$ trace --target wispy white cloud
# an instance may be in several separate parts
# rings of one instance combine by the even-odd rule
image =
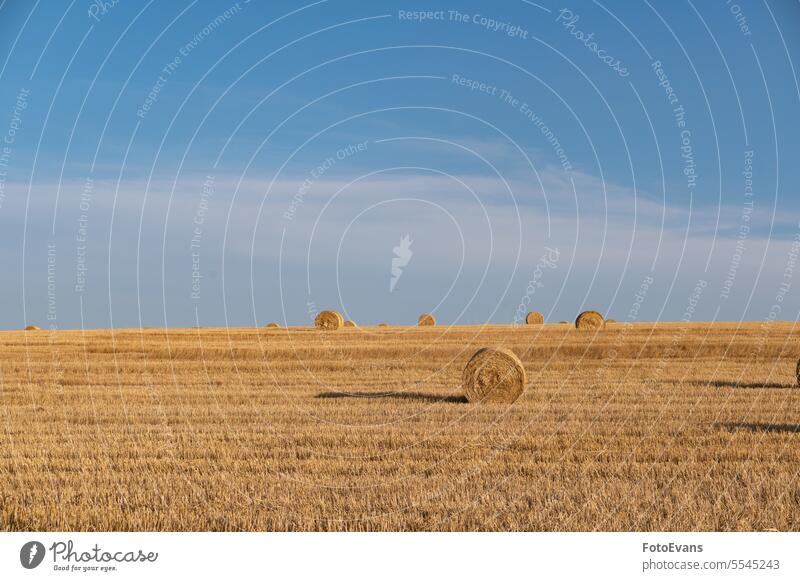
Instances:
[[[399,301],[396,309],[420,309],[432,296],[444,300],[442,312],[471,314],[471,321],[489,316],[501,301],[503,312],[515,308],[544,247],[558,248],[563,258],[539,300],[571,311],[585,302],[611,307],[630,300],[628,289],[614,299],[615,290],[645,277],[654,265],[660,287],[646,316],[656,316],[665,300],[676,302],[666,316],[676,317],[683,306],[680,292],[666,295],[676,271],[685,285],[704,277],[715,288],[722,284],[736,255],[742,207],[726,205],[718,217],[716,208],[693,209],[659,204],[649,195],[575,171],[571,182],[558,167],[541,169],[542,187],[511,173],[507,182],[482,175],[460,174],[454,178],[414,172],[370,176],[356,181],[323,177],[305,189],[301,177],[268,180],[215,176],[212,195],[201,206],[205,176],[188,176],[175,183],[165,180],[125,182],[95,181],[89,216],[89,251],[92,283],[104,290],[110,262],[111,276],[130,281],[116,283],[114,300],[124,304],[123,295],[135,289],[136,263],[148,269],[147,281],[140,281],[147,303],[160,302],[163,287],[173,315],[184,312],[191,271],[191,242],[200,221],[203,273],[218,272],[220,279],[205,279],[206,296],[219,297],[223,257],[229,311],[245,317],[250,307],[251,261],[256,296],[279,296],[278,278],[291,290],[289,313],[303,313],[308,272],[313,296],[327,301],[343,292],[343,302],[362,305],[363,313],[386,302]],[[743,308],[750,291],[758,281],[760,302],[768,302],[783,268],[790,241],[766,239],[772,208],[757,208],[751,220],[755,227],[744,243],[746,248],[737,272],[737,296],[723,305],[733,313]],[[74,250],[83,181],[62,183],[57,230],[62,257],[61,276],[72,277]],[[34,184],[29,215],[29,249],[35,237],[48,239],[55,197],[53,184]],[[385,296],[390,274],[391,250],[405,233],[414,238],[415,255],[393,297]],[[27,187],[10,183],[3,214],[21,216]],[[17,232],[9,229],[3,237],[6,249],[21,248]],[[719,301],[709,300],[705,317],[711,317]],[[112,250],[107,249],[114,203]],[[722,237],[712,240],[719,217]],[[165,280],[159,276],[163,252]],[[3,287],[3,297],[16,291]],[[764,262],[761,280],[755,279]],[[285,214],[295,204],[290,220]]]

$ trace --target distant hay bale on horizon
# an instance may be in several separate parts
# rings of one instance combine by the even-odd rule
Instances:
[[[617,320],[613,319],[607,319],[606,322],[606,324],[614,324],[618,322]]]
[[[569,325],[571,324],[567,321],[560,321],[559,324],[562,325]]]
[[[576,329],[587,330],[595,330],[603,328],[605,324],[604,318],[598,311],[585,311],[578,316],[575,323]]]
[[[432,314],[424,313],[419,316],[418,321],[418,326],[436,326],[436,320]]]
[[[544,324],[544,318],[543,314],[537,311],[532,311],[527,314],[525,321],[527,325],[539,325]]]
[[[357,328],[358,326],[354,321],[350,320],[345,320],[343,324],[344,327],[351,328]]]
[[[278,323],[274,322],[270,322],[264,327],[270,329],[280,328],[280,326]]]
[[[341,314],[336,311],[330,310],[326,310],[318,313],[315,319],[315,328],[322,330],[331,331],[338,330],[344,326],[344,320]]]
[[[512,351],[501,347],[488,347],[481,349],[474,354],[465,367],[463,375],[463,391],[465,396],[470,403],[482,402],[491,403],[512,403],[518,399],[524,391],[526,382],[526,373],[521,361]]]
[[[379,327],[388,327],[390,326],[386,323],[380,323],[376,326]]]
[[[25,331],[39,331],[42,329],[39,327],[34,325],[30,325],[24,328]]]

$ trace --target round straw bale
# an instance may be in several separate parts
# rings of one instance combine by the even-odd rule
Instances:
[[[418,326],[436,326],[436,320],[432,314],[424,313],[419,316],[418,322]]]
[[[42,329],[39,327],[34,325],[30,325],[25,328],[25,331],[39,331]]]
[[[587,311],[580,314],[576,320],[575,326],[579,329],[590,330],[602,329],[605,324],[603,316],[598,311]]]
[[[274,322],[271,322],[265,326],[269,329],[280,328],[280,326],[278,323]]]
[[[344,326],[344,320],[341,314],[336,311],[327,310],[319,312],[315,319],[315,327],[321,330],[337,330]]]
[[[469,402],[511,403],[518,399],[524,391],[526,382],[526,375],[524,367],[518,357],[508,349],[498,347],[496,348],[483,348],[476,352],[466,365],[463,375],[463,388],[464,394]]]
[[[386,323],[380,323],[376,326],[381,327],[387,327],[390,326]]]
[[[353,328],[357,328],[357,324],[354,321],[350,320],[345,320],[343,324],[344,327]]]
[[[542,313],[536,311],[532,311],[527,314],[526,319],[526,324],[531,325],[539,325],[544,323],[544,317]]]

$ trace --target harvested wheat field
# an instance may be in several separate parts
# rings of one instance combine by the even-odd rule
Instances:
[[[507,530],[800,530],[800,389],[796,388],[800,332],[789,324],[619,324],[593,333],[562,325],[524,326],[347,328],[332,332],[309,329],[234,329],[9,332],[0,334],[0,530],[46,530]],[[528,388],[514,404],[467,404],[460,385],[467,361],[484,345],[511,349],[523,362]]]

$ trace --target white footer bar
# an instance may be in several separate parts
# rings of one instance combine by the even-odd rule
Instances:
[[[0,579],[73,579],[100,578],[112,580],[197,578],[367,580],[450,579],[467,580],[580,578],[585,579],[763,579],[767,580],[800,579],[800,533],[383,533],[377,534],[291,533],[0,533]]]

